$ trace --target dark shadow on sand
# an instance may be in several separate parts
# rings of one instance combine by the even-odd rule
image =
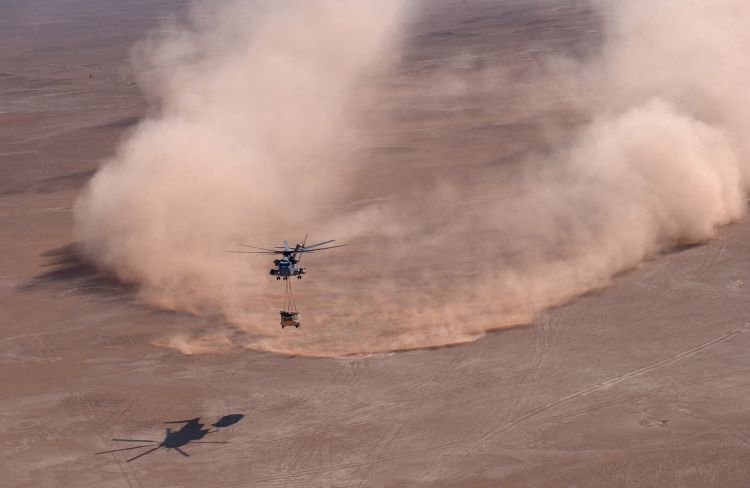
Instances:
[[[224,416],[210,426],[212,428],[205,428],[205,424],[201,423],[200,418],[163,422],[167,424],[183,424],[177,431],[167,427],[162,441],[158,441],[146,439],[128,439],[114,438],[113,441],[121,442],[137,443],[141,445],[98,452],[94,454],[102,454],[130,450],[147,449],[125,461],[130,462],[162,448],[169,450],[173,449],[186,458],[191,455],[181,448],[189,444],[226,444],[228,441],[205,441],[201,440],[207,435],[216,432],[220,429],[228,427],[237,423],[244,418],[244,414],[230,414]]]
[[[700,243],[682,244],[676,245],[663,251],[660,255],[661,256],[676,254],[678,254],[698,248],[699,248],[707,244],[709,242],[698,242]]]
[[[101,272],[85,259],[77,242],[47,251],[40,255],[47,261],[42,265],[49,269],[35,276],[18,286],[17,290],[27,292],[47,289],[58,292],[64,291],[104,295],[112,297],[121,297],[133,295],[137,289],[136,285],[125,284],[118,280],[114,276]]]

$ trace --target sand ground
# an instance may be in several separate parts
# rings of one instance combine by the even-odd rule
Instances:
[[[437,487],[747,487],[750,480],[746,463],[750,444],[750,357],[745,353],[750,343],[750,221],[726,227],[715,241],[664,255],[618,277],[610,287],[543,314],[530,326],[491,333],[476,342],[452,347],[351,358],[315,359],[243,350],[190,356],[151,344],[165,333],[218,325],[212,320],[156,310],[141,303],[133,290],[97,274],[72,254],[72,206],[79,191],[121,137],[147,110],[127,60],[131,44],[185,6],[183,1],[69,0],[54,2],[9,0],[0,4],[0,431],[3,440],[0,485],[10,487],[432,486]],[[410,65],[425,67],[474,43],[521,64],[551,46],[582,50],[597,37],[596,20],[575,2],[507,2],[476,2],[456,8],[436,3],[414,26]],[[100,455],[93,453],[128,446],[111,438],[162,440],[166,421],[200,417],[207,425],[228,414],[244,414],[242,420],[201,439],[228,443],[183,445],[190,458],[164,448],[126,464],[140,449]],[[486,132],[460,131],[435,114],[435,130],[455,135],[444,144],[477,148],[472,154],[478,161],[494,147],[509,147],[507,157],[535,142],[524,123],[486,126]],[[430,127],[431,112],[413,109],[403,123]],[[449,160],[446,147],[432,149]]]

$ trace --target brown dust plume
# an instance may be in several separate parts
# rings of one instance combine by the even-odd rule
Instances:
[[[673,246],[710,240],[718,227],[743,216],[749,184],[750,87],[743,53],[750,44],[750,6],[739,0],[667,0],[591,3],[602,30],[601,45],[583,57],[551,53],[520,72],[501,56],[486,59],[467,49],[421,71],[410,65],[417,42],[408,34],[431,2],[318,0],[309,2],[234,1],[219,7],[193,9],[189,22],[156,33],[136,50],[143,86],[155,108],[102,167],[76,205],[76,229],[87,256],[100,267],[140,286],[143,298],[156,306],[208,315],[220,312],[228,326],[159,341],[189,354],[237,346],[297,354],[332,356],[444,345],[476,339],[486,331],[531,321],[535,313],[607,283],[613,275]],[[268,256],[228,254],[240,242],[263,246],[300,242],[307,232],[313,242],[335,238],[351,246],[303,258],[310,275],[294,285],[303,318],[302,328],[281,330],[277,320],[284,287],[267,276]],[[512,137],[498,135],[493,127],[511,131]],[[536,150],[521,141],[547,143]]]

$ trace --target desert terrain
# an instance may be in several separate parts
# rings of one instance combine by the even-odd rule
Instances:
[[[167,294],[162,280],[135,266],[135,279],[83,252],[75,203],[97,171],[159,106],[145,87],[154,79],[134,61],[132,47],[162,25],[187,17],[188,1],[11,0],[0,3],[0,428],[3,441],[0,483],[3,487],[509,487],[747,487],[750,479],[746,462],[750,443],[750,304],[750,221],[740,216],[711,236],[651,249],[642,259],[607,268],[615,277],[564,269],[555,278],[581,277],[575,286],[544,288],[517,309],[498,281],[483,278],[497,268],[473,265],[489,256],[493,263],[527,263],[525,244],[537,234],[520,227],[523,240],[488,208],[511,190],[529,157],[549,154],[587,121],[587,109],[607,94],[573,92],[551,77],[538,82],[549,89],[529,96],[529,72],[545,59],[594,57],[604,38],[604,20],[588,2],[570,0],[424,1],[404,22],[401,53],[388,70],[364,77],[368,96],[353,109],[366,137],[357,139],[346,156],[363,162],[336,174],[347,186],[328,202],[315,197],[315,212],[301,214],[321,229],[299,229],[295,220],[236,237],[262,247],[315,232],[315,238],[350,240],[344,251],[304,259],[310,275],[297,284],[303,327],[282,330],[277,322],[281,285],[265,274],[268,260],[219,254],[235,241],[210,246],[242,304],[242,314],[200,289],[188,305]],[[363,213],[360,235],[334,223],[344,207],[351,215],[384,201],[375,213]],[[163,423],[197,418],[212,432],[164,437],[184,425]],[[283,195],[271,197],[275,210],[261,209],[276,219],[295,208]],[[403,218],[402,226],[390,231],[381,219],[394,215]],[[544,257],[535,274],[560,257],[541,247]],[[197,193],[195,211],[213,204]],[[422,273],[413,259],[422,259],[434,272]],[[411,233],[411,217],[425,227]],[[128,461],[164,441],[162,448]],[[145,440],[135,444],[112,439]]]

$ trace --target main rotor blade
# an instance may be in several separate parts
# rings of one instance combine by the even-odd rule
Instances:
[[[308,238],[308,234],[306,233],[305,237],[301,246],[297,245],[294,250],[298,252],[301,250],[305,249],[307,238]],[[298,264],[301,263],[302,258],[301,254],[299,257]],[[297,258],[297,254],[295,253],[294,257],[295,259]]]
[[[257,249],[265,251],[276,252],[275,250],[271,249],[254,246],[249,245],[241,243],[237,244],[244,247],[254,248],[252,249]]]
[[[305,246],[303,243],[303,248],[306,249],[311,249],[322,245],[329,244],[333,242],[335,242],[335,240],[327,240],[329,241],[324,241],[319,243],[308,246]]]
[[[283,254],[283,252],[277,251],[272,252],[258,251],[233,251],[229,250],[231,251],[225,251],[223,252],[230,253],[239,253],[260,254],[271,255],[276,254]]]
[[[348,244],[340,244],[342,245],[331,246],[323,248],[313,249],[304,249],[297,252],[303,253],[306,252],[313,252],[330,249],[344,247],[350,245]]]

